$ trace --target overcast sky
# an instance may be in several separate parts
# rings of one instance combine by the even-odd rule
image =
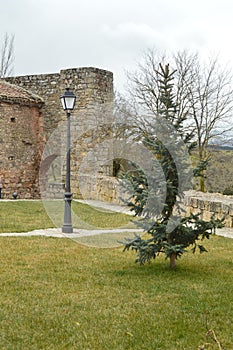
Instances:
[[[115,87],[121,91],[126,80],[125,71],[133,70],[137,61],[139,61],[145,51],[150,48],[175,52],[180,49],[187,49],[193,51],[198,51],[203,55],[219,54],[223,63],[228,62],[233,68],[233,0],[197,0],[193,1],[185,0],[6,0],[0,0],[0,39],[3,39],[5,32],[15,34],[15,60],[14,75],[21,75],[59,72],[60,69],[90,66],[106,69],[114,73]]]

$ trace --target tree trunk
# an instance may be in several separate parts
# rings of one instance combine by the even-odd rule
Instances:
[[[176,253],[172,253],[170,256],[170,268],[173,269],[176,267]]]
[[[206,160],[207,156],[207,154],[205,149],[199,142],[199,160],[200,162]],[[199,179],[200,190],[201,192],[205,192],[205,170],[202,170],[201,172],[200,181]]]
[[[201,192],[205,192],[205,183],[204,174],[202,174],[202,176],[200,178],[200,190]]]

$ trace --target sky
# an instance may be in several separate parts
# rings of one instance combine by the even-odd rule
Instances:
[[[14,49],[15,53],[14,75],[42,74],[59,72],[61,69],[81,67],[96,67],[113,71],[115,88],[119,91],[123,91],[126,83],[126,72],[133,72],[147,50],[152,49],[162,52],[174,52],[185,49],[194,52],[199,52],[203,57],[219,55],[220,64],[228,64],[233,70],[233,19],[233,0],[197,0],[193,1],[185,0],[65,0],[0,0],[0,45],[6,32],[15,35]]]

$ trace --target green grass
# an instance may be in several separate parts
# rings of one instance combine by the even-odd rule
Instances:
[[[178,263],[177,270],[169,271],[168,264],[162,257],[149,265],[141,266],[134,264],[135,255],[131,252],[123,253],[121,249],[94,249],[80,245],[69,239],[39,238],[14,238],[0,237],[1,252],[0,257],[1,270],[0,279],[1,283],[0,304],[0,349],[9,350],[21,349],[34,350],[40,349],[121,350],[161,349],[168,350],[197,350],[199,346],[207,342],[211,344],[204,349],[219,349],[213,341],[205,337],[208,328],[214,330],[224,349],[233,349],[233,326],[232,322],[233,308],[233,260],[232,256],[233,240],[215,236],[206,242],[209,253],[198,255],[186,254]]]
[[[103,235],[80,238],[78,242],[70,239],[0,237],[1,252],[0,257],[0,283],[1,287],[0,300],[0,349],[8,350],[35,349],[126,350],[152,349],[177,350],[193,350],[206,343],[205,349],[218,349],[217,344],[205,336],[208,329],[213,329],[225,349],[233,349],[233,326],[232,322],[233,306],[233,260],[232,256],[233,240],[215,236],[204,244],[210,253],[199,255],[186,254],[179,262],[176,271],[170,271],[167,262],[161,257],[157,261],[142,267],[134,264],[135,255],[131,252],[123,253],[122,248],[108,249],[92,248],[88,246],[109,246],[109,242],[113,244],[119,235]],[[0,206],[0,232],[21,232],[54,226],[40,201],[1,201]],[[104,228],[129,227],[131,218],[126,215],[101,211],[73,201],[73,208],[76,224],[85,228],[100,227]],[[52,203],[56,209],[62,202]],[[58,215],[60,209],[55,213],[58,220],[63,220]]]
[[[41,201],[0,201],[0,232],[25,232],[37,229],[41,229],[53,227],[61,227],[63,222],[64,205],[64,201],[52,201],[45,203],[46,211]],[[131,222],[132,218],[131,216],[113,212],[108,212],[93,208],[93,207],[73,201],[72,205],[73,217],[73,226],[77,228],[95,229],[102,228],[135,227]]]
[[[42,202],[38,201],[9,201],[11,202],[0,201],[0,232],[24,232],[42,228],[55,227],[47,215],[44,209]]]

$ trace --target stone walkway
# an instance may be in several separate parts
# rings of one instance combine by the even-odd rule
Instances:
[[[21,237],[36,236],[40,236],[60,238],[77,238],[98,235],[106,233],[139,233],[143,231],[139,229],[123,229],[119,228],[113,229],[102,229],[94,230],[78,229],[74,228],[74,232],[70,234],[66,234],[62,233],[61,228],[49,228],[47,229],[42,229],[34,230],[29,232],[11,233],[1,233],[0,237]],[[123,213],[127,214],[132,215],[128,207],[100,201],[92,200],[87,200],[81,201],[80,199],[80,203],[81,202],[100,209],[109,210]],[[216,234],[224,237],[233,238],[233,228],[223,228],[216,230]]]
[[[127,233],[142,232],[142,230],[138,229],[110,229],[94,230],[76,229],[75,228],[73,233],[63,233],[61,232],[61,228],[48,228],[50,229],[46,229],[34,230],[29,232],[13,233],[2,233],[1,232],[0,237],[17,237],[38,236],[52,237],[59,238],[78,238],[97,235],[104,234],[118,233],[122,233],[126,232]]]
[[[112,229],[92,230],[78,229],[74,229],[74,232],[68,234],[62,233],[60,228],[49,228],[47,229],[43,229],[35,230],[28,232],[6,233],[2,233],[1,232],[0,237],[20,237],[37,236],[41,236],[59,238],[78,238],[97,235],[103,234],[120,233],[139,233],[143,231],[140,229]],[[229,238],[233,238],[233,228],[224,228],[220,229],[216,229],[216,234],[217,235]]]
[[[217,235],[229,238],[233,238],[233,228],[220,228],[222,229],[217,229],[216,231],[216,235]]]

